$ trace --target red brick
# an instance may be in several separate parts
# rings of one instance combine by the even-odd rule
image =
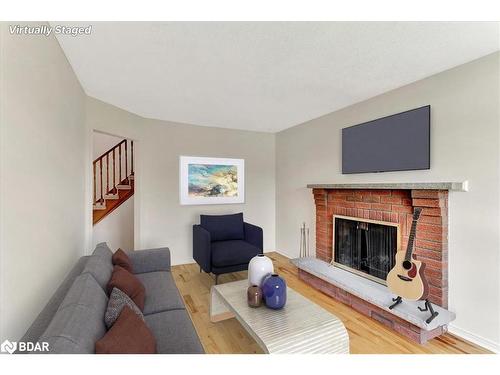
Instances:
[[[393,192],[389,189],[370,189],[369,191],[371,195],[389,195],[389,197],[392,193]]]
[[[399,205],[392,205],[392,210],[396,212],[405,213],[412,213],[413,211],[412,207]]]
[[[411,193],[411,197],[414,198],[439,198],[447,196],[447,192],[446,191],[436,190],[412,190]]]
[[[416,247],[428,250],[440,251],[444,250],[443,244],[439,242],[427,241],[428,240],[419,239],[418,236],[415,241],[415,245]]]
[[[354,208],[354,202],[350,202],[345,200],[335,199],[331,201],[331,205],[332,204],[337,207]]]
[[[442,252],[424,249],[416,247],[414,250],[414,254],[416,255],[418,260],[419,260],[426,261],[423,259],[428,258],[436,260],[442,260]]]
[[[390,211],[391,209],[391,205],[389,204],[376,203],[372,203],[371,206],[372,209],[377,210],[386,211]]]
[[[429,216],[421,215],[419,219],[419,223],[437,224],[442,225],[447,225],[447,223],[442,217],[438,216]]]
[[[380,201],[380,196],[376,195],[368,195],[370,196],[365,196],[363,197],[363,201],[369,203],[379,203]]]
[[[423,215],[432,216],[443,216],[443,210],[442,212],[441,208],[428,208],[424,207],[421,214]]]
[[[393,327],[394,330],[400,334],[418,343],[422,344],[425,342],[422,342],[420,334],[415,332],[408,327],[403,326],[396,323]]]
[[[387,203],[400,205],[402,202],[402,198],[397,196],[383,196],[380,198],[380,202],[383,203]]]
[[[382,220],[387,222],[391,222],[391,213],[389,212],[382,212]]]
[[[443,228],[441,225],[436,225],[424,224],[418,223],[417,226],[417,232],[422,231],[432,233],[443,234],[444,229]]]
[[[355,203],[355,205],[356,208],[366,209],[370,209],[372,206],[372,204],[363,202],[359,202]]]
[[[414,198],[412,204],[414,205],[412,206],[425,207],[441,207],[442,205],[439,199],[430,199]]]
[[[384,325],[390,328],[393,328],[393,324],[394,324],[392,320],[388,319],[377,312],[373,311],[371,313],[371,317]]]
[[[409,198],[403,198],[402,200],[402,204],[408,206],[412,206],[412,200]]]
[[[346,198],[347,201],[361,202],[363,200],[363,196],[359,194],[356,194],[348,196]]]
[[[404,198],[411,198],[411,191],[409,190],[392,190],[391,196],[398,196]]]
[[[443,238],[443,237],[442,233],[435,233],[423,231],[417,231],[416,238],[418,239],[429,240],[427,241],[441,242]]]
[[[390,217],[390,221],[395,223],[399,222],[399,216],[397,212],[392,212]]]

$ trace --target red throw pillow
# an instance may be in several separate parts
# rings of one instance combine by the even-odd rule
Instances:
[[[144,307],[145,299],[145,289],[141,282],[132,274],[120,266],[116,265],[113,270],[112,276],[107,285],[108,294],[110,294],[114,287],[118,288],[130,297],[139,308],[143,311]]]
[[[131,261],[127,254],[120,248],[113,254],[112,259],[112,263],[113,265],[117,265],[123,268],[129,272],[133,274],[133,270]]]
[[[156,354],[156,341],[154,336],[143,320],[127,306],[125,306],[114,324],[108,332],[99,340],[95,343],[95,350],[96,354]]]

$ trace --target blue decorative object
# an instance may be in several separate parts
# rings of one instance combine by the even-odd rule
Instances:
[[[265,303],[268,308],[275,309],[281,309],[286,303],[286,284],[285,280],[276,274],[271,274],[266,277],[263,282],[262,287],[263,296]]]

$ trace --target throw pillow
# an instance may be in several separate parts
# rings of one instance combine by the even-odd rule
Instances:
[[[127,306],[125,306],[119,316],[115,323],[111,328],[101,339],[96,342],[95,349],[96,354],[156,354],[156,341],[154,336],[143,320]]]
[[[131,309],[143,320],[144,320],[143,314],[139,308],[124,292],[119,289],[115,287],[112,291],[109,300],[105,314],[105,324],[108,329],[114,324],[124,307],[127,306]]]
[[[130,273],[134,273],[133,270],[131,261],[127,254],[120,248],[113,254],[112,259],[113,266],[114,265],[116,265],[120,266],[125,269]]]
[[[108,295],[115,287],[119,289],[129,296],[140,309],[142,312],[144,308],[145,298],[145,289],[141,282],[132,274],[123,268],[119,266],[114,266],[112,275],[107,285]]]

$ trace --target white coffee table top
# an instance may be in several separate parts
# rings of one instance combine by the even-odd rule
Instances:
[[[214,322],[235,317],[267,353],[349,353],[349,338],[346,329],[343,324],[336,316],[299,294],[291,288],[287,286],[287,302],[284,308],[280,310],[272,310],[262,306],[258,308],[252,308],[248,306],[246,296],[248,280],[239,281],[212,286],[210,312],[212,321]]]

